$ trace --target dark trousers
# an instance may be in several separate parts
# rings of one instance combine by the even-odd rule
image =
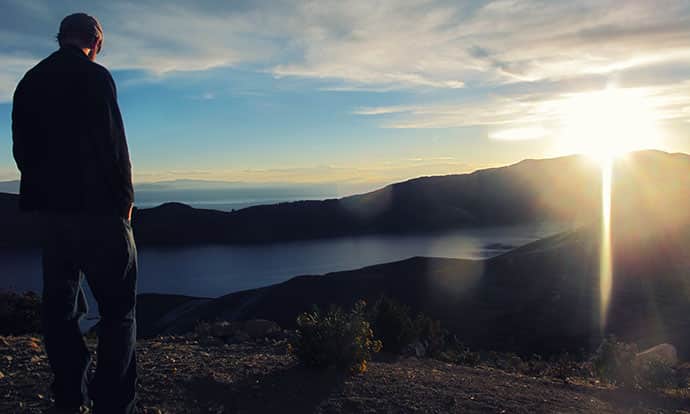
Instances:
[[[43,246],[43,326],[46,350],[54,375],[52,388],[57,407],[71,408],[83,404],[88,396],[93,400],[96,413],[133,413],[136,393],[136,362],[135,353],[136,331],[135,310],[136,298],[137,254],[130,223],[125,219],[113,216],[93,216],[73,214],[44,214],[41,218],[44,231]],[[88,309],[81,283],[84,275],[96,299],[99,311],[97,361],[96,371],[92,381],[88,383],[87,374],[91,359],[80,330],[79,321]]]

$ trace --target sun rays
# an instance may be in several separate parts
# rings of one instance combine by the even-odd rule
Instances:
[[[607,314],[613,285],[612,220],[612,206],[613,170],[614,160],[631,151],[659,147],[661,143],[661,136],[657,123],[659,116],[642,91],[633,89],[621,89],[610,87],[600,91],[567,95],[560,103],[559,108],[561,127],[558,144],[561,151],[584,154],[598,163],[601,170],[601,228],[599,266],[599,300],[600,328],[603,333],[606,326]]]

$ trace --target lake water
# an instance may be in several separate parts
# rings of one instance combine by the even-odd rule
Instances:
[[[516,247],[557,232],[564,227],[550,224],[456,231],[447,233],[413,236],[370,236],[281,243],[265,245],[237,246],[144,247],[139,249],[139,292],[170,293],[209,297],[217,297],[231,292],[259,287],[281,282],[298,275],[315,274],[354,269],[366,266],[400,260],[415,256],[425,256],[476,259],[490,257],[506,251],[511,247]],[[41,278],[40,251],[36,250],[0,250],[0,288],[22,291],[32,290],[40,292],[42,287]]]

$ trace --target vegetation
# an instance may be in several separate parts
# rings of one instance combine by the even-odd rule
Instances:
[[[413,319],[409,307],[383,295],[367,313],[367,317],[370,322],[376,337],[382,340],[384,351],[392,353],[401,353],[415,343],[423,344],[425,355],[438,356],[444,350],[447,333],[441,327],[440,321],[434,320],[420,313]]]
[[[367,370],[367,361],[371,359],[372,354],[380,351],[382,346],[381,341],[374,339],[374,335],[369,323],[365,317],[366,303],[361,300],[356,303],[351,311],[345,311],[337,307],[333,307],[327,312],[323,312],[315,307],[314,311],[301,314],[297,317],[298,337],[294,344],[293,350],[298,359],[306,366],[324,368],[333,366],[337,368],[362,373]]]
[[[33,292],[27,292],[22,294],[6,291],[0,291],[0,335],[19,335],[36,333],[41,331],[41,302],[39,296]]]

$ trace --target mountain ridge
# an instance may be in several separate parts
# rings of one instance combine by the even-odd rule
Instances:
[[[382,234],[416,234],[466,228],[541,222],[584,223],[598,220],[601,206],[601,174],[596,166],[579,155],[540,160],[524,160],[513,165],[480,170],[467,174],[421,177],[389,185],[371,192],[346,197],[321,200],[306,200],[248,207],[231,212],[185,207],[179,203],[167,203],[157,207],[136,210],[133,221],[137,242],[141,245],[243,244]],[[614,172],[614,200],[614,208],[620,217],[671,217],[675,220],[688,220],[688,215],[680,208],[672,209],[664,206],[681,206],[690,195],[690,156],[682,153],[669,154],[659,151],[645,151],[628,155],[627,159],[617,163]],[[8,229],[0,238],[0,246],[27,245],[32,237],[36,239],[37,230],[30,220],[21,218],[16,206],[16,196],[5,194],[0,199],[0,227]],[[644,194],[639,192],[640,187],[646,190]]]

